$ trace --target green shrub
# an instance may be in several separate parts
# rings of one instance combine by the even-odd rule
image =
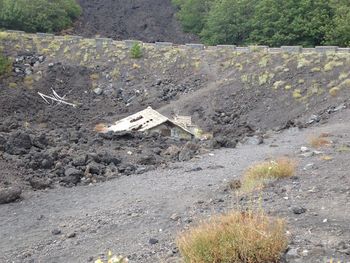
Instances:
[[[130,52],[131,54],[131,58],[136,59],[141,58],[143,54],[141,45],[138,43],[134,43],[131,48]]]
[[[179,9],[177,16],[186,32],[191,32],[199,35],[204,43],[212,45],[221,44],[228,44],[245,45],[254,44],[274,46],[289,45],[296,45],[311,46],[327,44],[328,45],[338,45],[345,46],[350,45],[350,2],[345,0],[332,1],[326,0],[283,0],[171,0]]]
[[[9,59],[0,53],[0,76],[6,73],[10,70],[10,66],[11,64]]]
[[[47,0],[0,0],[0,28],[3,28],[15,30],[22,30],[28,32],[57,32],[72,25],[73,20],[77,18],[81,13],[81,9],[75,0],[57,0],[53,1]]]

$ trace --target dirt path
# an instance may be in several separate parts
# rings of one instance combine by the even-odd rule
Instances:
[[[287,255],[288,262],[324,262],[325,258],[338,258],[346,262],[350,260],[350,231],[348,222],[350,194],[348,170],[348,159],[350,154],[346,152],[339,153],[335,150],[344,144],[350,143],[349,131],[350,125],[350,111],[348,110],[334,116],[327,124],[300,131],[293,129],[272,136],[262,145],[242,145],[235,149],[225,149],[206,154],[190,162],[173,164],[165,169],[160,169],[140,175],[134,175],[86,187],[62,188],[47,191],[26,193],[22,201],[0,206],[0,262],[89,262],[109,250],[128,256],[134,262],[175,262],[178,255],[174,241],[176,233],[191,224],[216,212],[223,212],[237,205],[235,195],[226,190],[228,181],[241,175],[246,168],[253,163],[270,157],[287,155],[298,160],[298,176],[293,179],[279,182],[265,190],[263,196],[263,205],[268,212],[282,216],[288,220],[292,232],[290,251]],[[300,146],[307,145],[308,137],[322,132],[330,132],[335,146],[324,150],[335,159],[327,162],[321,160],[319,156],[307,157],[299,157]],[[290,211],[297,206],[304,206],[307,210],[302,215]],[[302,169],[311,162],[316,168],[305,171]]]

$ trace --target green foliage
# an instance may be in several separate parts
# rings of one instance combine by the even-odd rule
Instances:
[[[248,38],[251,31],[251,18],[253,14],[254,6],[254,1],[248,0],[223,0],[215,2],[215,3],[208,14],[205,25],[200,34],[204,42],[211,45],[218,44],[241,44],[245,43]]]
[[[134,43],[131,48],[130,51],[131,58],[136,59],[141,58],[143,54],[141,45],[138,43]]]
[[[332,25],[327,29],[325,40],[325,44],[344,46],[350,46],[350,2],[346,0],[346,1],[343,0],[335,6],[335,16],[334,16]]]
[[[0,28],[4,28],[18,30],[22,30],[28,32],[56,32],[68,27],[72,24],[73,20],[77,18],[81,13],[81,7],[73,0],[58,0],[54,1],[46,0],[0,0]]]
[[[236,44],[247,45],[254,44],[274,46],[289,45],[315,46],[324,44],[345,46],[350,45],[350,1],[345,0],[229,0],[172,0],[179,8],[178,17],[186,31],[198,34],[204,43],[212,45],[219,44]]]
[[[0,53],[0,76],[8,72],[10,68],[11,64],[9,59]]]
[[[180,20],[182,22],[183,28],[185,32],[190,32],[198,34],[202,31],[205,24],[206,17],[210,9],[211,4],[215,0],[173,0],[173,3],[180,8],[179,12],[178,12],[177,16]]]

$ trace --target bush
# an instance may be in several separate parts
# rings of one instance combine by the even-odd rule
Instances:
[[[22,30],[28,32],[57,32],[72,25],[72,23],[81,13],[81,9],[75,0],[57,0],[53,1],[47,0],[0,0],[0,28],[3,28],[15,30]]]
[[[9,59],[8,58],[4,56],[0,53],[0,76],[8,72],[10,69],[11,64]]]
[[[132,47],[131,48],[130,53],[131,51],[131,58],[136,59],[141,58],[143,54],[141,46],[139,43],[134,43]]]
[[[246,262],[253,263],[278,262],[282,253],[286,250],[287,244],[287,239],[285,233],[285,224],[282,219],[268,217],[263,213],[241,212],[235,211],[228,214],[214,217],[209,221],[187,231],[178,238],[177,242],[180,252],[184,258],[184,261],[190,263],[223,263]]]
[[[279,160],[260,163],[249,168],[245,173],[242,180],[242,192],[248,192],[258,188],[262,188],[267,182],[273,180],[292,176],[295,171],[295,163],[288,159],[279,159]]]
[[[179,8],[177,15],[185,31],[195,33],[199,35],[204,43],[213,45],[220,44],[225,44],[248,45],[254,44],[275,46],[288,45],[296,45],[311,46],[327,44],[328,45],[338,45],[345,46],[350,45],[350,2],[346,0],[331,1],[327,0],[285,0],[283,1],[277,0],[172,0]]]

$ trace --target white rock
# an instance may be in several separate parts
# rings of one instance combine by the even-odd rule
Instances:
[[[101,88],[96,88],[92,91],[97,95],[101,95],[103,91]]]
[[[306,165],[303,169],[305,171],[310,170],[315,168],[315,165],[312,163],[310,163]]]
[[[301,254],[302,254],[302,256],[306,257],[308,255],[309,251],[305,249],[304,249]]]
[[[309,152],[310,151],[308,147],[302,146],[300,149],[300,150],[302,153]]]

